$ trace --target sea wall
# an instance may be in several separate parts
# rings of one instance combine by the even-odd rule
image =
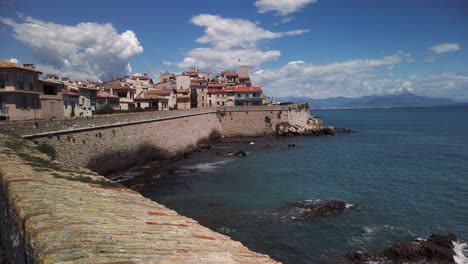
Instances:
[[[195,149],[199,143],[211,140],[217,137],[252,136],[272,135],[276,133],[277,125],[283,123],[291,124],[302,127],[306,127],[310,119],[308,108],[303,104],[279,106],[236,107],[226,108],[202,109],[183,111],[170,111],[114,115],[47,121],[12,122],[1,124],[0,128],[20,135],[33,141],[37,144],[46,143],[55,149],[56,159],[69,167],[85,167],[102,174],[109,174],[144,162],[151,159],[172,157]]]
[[[126,263],[130,264],[143,263],[200,263],[278,263],[266,255],[253,252],[238,242],[202,226],[197,222],[146,198],[135,192],[108,180],[104,177],[85,169],[74,170],[63,166],[38,151],[38,147],[30,141],[2,132],[0,136],[0,231],[0,245],[7,263]]]

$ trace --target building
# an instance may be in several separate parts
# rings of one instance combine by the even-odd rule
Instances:
[[[155,86],[155,90],[173,90],[177,89],[177,87],[176,80],[171,80],[169,81],[168,81],[156,84]]]
[[[78,103],[79,107],[78,111],[77,116],[92,116],[93,112],[96,110],[96,106],[97,96],[98,89],[95,88],[86,84],[79,84],[78,89],[79,97],[79,101]],[[76,89],[73,90],[76,91]]]
[[[99,93],[97,93],[96,105],[96,109],[100,109],[102,107],[106,105],[110,105],[114,110],[119,110],[120,108],[120,102],[119,97],[111,94]]]
[[[40,96],[42,113],[42,118],[54,118],[63,119],[64,115],[63,100],[61,92],[64,90],[64,86],[63,82],[59,81],[58,82],[58,78],[52,78],[56,76],[47,76],[50,77],[44,80],[39,80],[39,82],[42,87],[43,92]]]
[[[135,89],[136,95],[147,92],[152,89],[154,88],[154,84],[151,78],[148,77],[146,73],[144,75],[140,75],[128,76],[125,79],[125,83],[129,86]]]
[[[239,78],[238,74],[234,71],[233,71],[226,70],[221,72],[220,81],[226,84],[226,86],[235,86],[239,84]]]
[[[234,100],[235,106],[247,106],[262,105],[263,100],[262,95],[262,88],[260,87],[233,87],[234,95]]]
[[[227,97],[226,90],[224,89],[208,89],[207,94],[207,106],[210,107],[220,107],[227,106]]]
[[[246,65],[242,65],[240,66],[239,81],[238,86],[244,86],[249,87],[252,85],[250,79],[248,66]]]
[[[78,93],[69,91],[61,91],[63,106],[63,116],[66,117],[75,117],[79,111],[79,103],[78,105],[80,95],[79,94],[79,90]]]
[[[134,98],[136,94],[136,90],[134,88],[127,86],[107,86],[102,89],[106,92],[119,98],[120,109],[123,110],[132,110],[136,108],[135,101],[134,103]]]
[[[176,78],[176,89],[189,89],[190,87],[190,76],[186,75],[177,75]]]
[[[176,76],[176,75],[167,71],[165,72],[161,72],[159,79],[159,83],[164,83],[166,82],[175,80]]]
[[[207,88],[207,80],[203,78],[196,77],[191,79],[190,86],[191,104],[191,108],[198,108],[205,107],[205,103]]]
[[[190,89],[177,89],[176,92],[176,100],[177,104],[176,105],[177,109],[181,109],[185,110],[190,109],[191,103],[190,99],[191,99],[190,93]]]
[[[40,96],[42,93],[42,88],[37,77],[42,73],[35,69],[34,65],[29,64],[21,65],[18,64],[0,60],[0,120],[8,120],[12,121],[19,120],[24,120],[42,118],[42,112],[40,100]]]
[[[137,107],[140,108],[144,109],[146,111],[154,111],[169,110],[168,98],[163,96],[148,92],[149,93],[145,93],[139,94],[134,98],[135,103],[137,103]]]
[[[177,101],[175,89],[173,90],[165,89],[167,90],[152,90],[148,92],[148,94],[155,95],[157,95],[161,97],[167,99],[167,109],[175,109]],[[164,106],[163,105],[162,110],[166,110],[166,107]]]

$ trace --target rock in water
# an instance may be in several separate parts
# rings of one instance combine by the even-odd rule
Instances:
[[[247,156],[247,153],[245,151],[241,150],[239,151],[234,153],[235,156],[243,157]]]
[[[347,254],[345,258],[354,263],[364,263],[372,261],[376,261],[396,263],[416,262],[419,263],[455,263],[453,256],[455,255],[453,241],[457,241],[456,235],[450,233],[446,235],[433,234],[426,240],[418,239],[413,242],[405,243],[397,243],[380,253],[355,252]]]
[[[342,212],[346,209],[346,203],[341,201],[336,200],[332,200],[332,201],[327,202],[319,207],[307,209],[304,213],[303,217],[307,219],[315,218],[317,217],[333,215]]]

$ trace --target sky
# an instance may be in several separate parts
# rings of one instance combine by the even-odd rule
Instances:
[[[445,97],[468,102],[468,0],[280,0],[227,1],[223,0],[115,1],[0,0],[0,59],[36,64],[40,71],[78,80],[107,80],[120,76],[146,73],[157,81],[162,71],[178,73],[194,68],[216,74],[225,69],[239,70],[239,65],[248,64],[253,85],[261,86],[269,96],[302,96],[315,98],[354,97],[369,95],[397,94],[408,92],[424,96]]]

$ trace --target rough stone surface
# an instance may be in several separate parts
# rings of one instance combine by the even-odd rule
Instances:
[[[131,190],[123,188],[88,170],[71,171],[52,161],[44,154],[37,152],[33,144],[0,132],[0,208],[2,216],[0,223],[0,239],[6,258],[13,263],[246,263],[278,263],[265,255],[256,253],[251,251],[240,243],[202,226],[195,221],[146,198]]]
[[[22,135],[34,135],[29,138],[41,143],[47,143],[55,148],[57,159],[68,167],[86,167],[105,175],[154,159],[175,156],[194,150],[201,144],[216,135],[228,137],[245,136],[261,136],[277,134],[277,124],[287,124],[296,128],[293,134],[322,134],[325,128],[320,120],[311,117],[305,104],[285,106],[271,106],[237,107],[209,109],[198,109],[187,111],[172,111],[126,114],[71,119],[48,122],[43,121],[13,122],[0,124],[0,128]]]

